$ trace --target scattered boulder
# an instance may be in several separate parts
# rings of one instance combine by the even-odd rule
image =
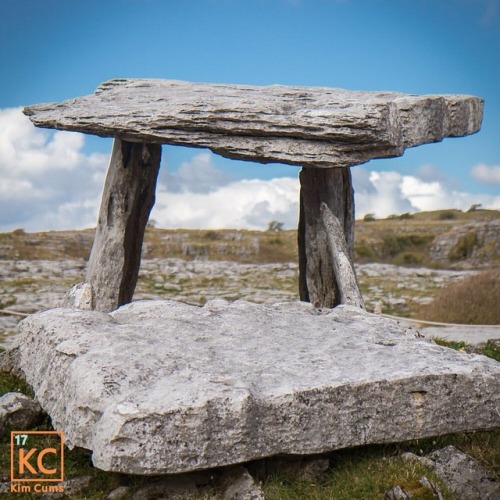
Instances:
[[[444,500],[444,498],[439,488],[433,483],[425,476],[420,477],[420,483],[426,488],[432,492],[437,500]]]
[[[39,404],[35,401],[23,394],[11,392],[0,397],[0,432],[4,432],[8,429],[17,430],[28,430],[40,424],[43,418],[43,411]]]
[[[119,486],[119,487],[110,492],[106,498],[108,499],[106,500],[120,500],[131,497],[130,496],[130,487],[126,486]]]
[[[250,474],[247,469],[241,466],[237,466],[230,469],[219,478],[220,489],[222,490],[222,500],[264,500],[264,494],[262,490]]]
[[[20,324],[21,365],[42,406],[50,414],[55,429],[64,430],[67,444],[93,450],[93,463],[101,469],[127,473],[153,475],[179,473],[241,463],[251,460],[285,454],[320,454],[343,448],[373,443],[395,442],[457,432],[496,428],[500,423],[496,398],[500,389],[500,364],[487,357],[463,354],[428,342],[401,328],[397,323],[351,306],[340,306],[334,309],[317,309],[306,303],[254,304],[238,300],[231,304],[220,300],[198,307],[171,301],[133,302],[111,313],[60,308],[32,315]]]
[[[432,461],[431,467],[434,471],[447,485],[449,489],[461,499],[468,500],[492,500],[500,498],[500,488],[491,474],[476,462],[473,458],[450,445],[434,452],[426,457]]]
[[[387,491],[384,497],[384,500],[407,500],[412,498],[412,495],[406,491],[398,485],[393,486],[389,491]]]
[[[409,452],[406,452],[401,455],[401,459],[408,461],[414,461],[418,462],[422,465],[429,468],[433,465],[433,462],[429,459],[423,456],[419,456],[413,453]]]
[[[413,498],[414,495],[397,484],[385,493],[384,500],[407,500]],[[420,478],[420,484],[426,489],[438,500],[445,500],[441,492],[437,486],[429,480],[425,475]]]
[[[64,307],[75,308],[85,310],[90,310],[94,309],[94,294],[90,283],[81,282],[72,287],[66,294],[62,302],[60,307]]]
[[[404,453],[401,457],[406,460],[416,461],[432,470],[447,486],[450,490],[457,495],[459,499],[470,500],[483,500],[500,498],[500,492],[499,485],[495,482],[495,478],[485,469],[476,462],[473,458],[451,445],[435,451],[425,456],[421,457],[412,453]],[[437,489],[432,483],[430,484]]]
[[[7,373],[19,378],[24,378],[24,374],[21,369],[19,363],[20,359],[20,355],[19,346],[0,352],[0,372]]]

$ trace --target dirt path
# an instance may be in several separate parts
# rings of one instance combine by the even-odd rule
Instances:
[[[401,325],[418,330],[419,333],[427,338],[433,338],[438,337],[446,340],[455,341],[463,341],[471,345],[477,345],[485,343],[489,340],[495,340],[500,339],[500,325],[465,325],[451,324],[423,321],[404,318],[388,315],[382,316],[397,320]]]

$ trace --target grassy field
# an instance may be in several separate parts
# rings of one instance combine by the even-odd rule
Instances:
[[[476,210],[472,212],[462,212],[455,209],[395,216],[384,219],[369,219],[356,221],[354,257],[356,262],[379,262],[410,266],[435,267],[453,267],[468,259],[473,247],[481,250],[487,260],[483,265],[500,264],[500,257],[494,248],[480,248],[482,242],[474,239],[473,234],[464,240],[457,242],[457,247],[450,249],[449,261],[438,263],[432,260],[431,246],[437,236],[456,233],[466,224],[483,224],[489,221],[500,219],[500,211],[486,210]],[[251,263],[296,262],[298,258],[297,251],[297,230],[275,231],[162,229],[150,226],[146,231],[143,258],[170,258],[224,260]],[[8,233],[0,233],[0,259],[34,260],[39,259],[87,259],[92,245],[93,230],[34,233],[26,233],[21,229]]]

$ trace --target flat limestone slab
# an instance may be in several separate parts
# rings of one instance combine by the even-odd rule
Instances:
[[[37,104],[23,109],[36,126],[114,137],[131,142],[162,143],[209,148],[222,156],[265,163],[273,162],[324,167],[342,167],[360,164],[374,158],[401,156],[406,148],[440,140],[446,137],[457,137],[477,132],[482,124],[483,99],[465,95],[412,95],[395,92],[353,91],[335,88],[305,87],[274,85],[264,87],[245,85],[197,83],[172,80],[148,79],[116,79],[102,83],[93,94],[59,103]]]
[[[139,474],[178,473],[221,466],[279,454],[312,454],[371,443],[393,442],[454,432],[496,428],[499,424],[500,363],[482,356],[464,354],[436,345],[398,326],[395,322],[347,305],[322,311],[302,302],[265,305],[239,301],[230,304],[218,299],[201,308],[171,301],[137,301],[110,313],[58,308],[30,316],[20,324],[21,365],[43,408],[51,415],[54,427],[65,432],[68,444],[93,450],[93,462],[100,469]]]

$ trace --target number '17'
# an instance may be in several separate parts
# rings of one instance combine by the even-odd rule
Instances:
[[[17,434],[14,436],[15,442],[16,440],[16,445],[20,446],[24,446],[26,444],[28,437],[28,435],[26,434]]]

